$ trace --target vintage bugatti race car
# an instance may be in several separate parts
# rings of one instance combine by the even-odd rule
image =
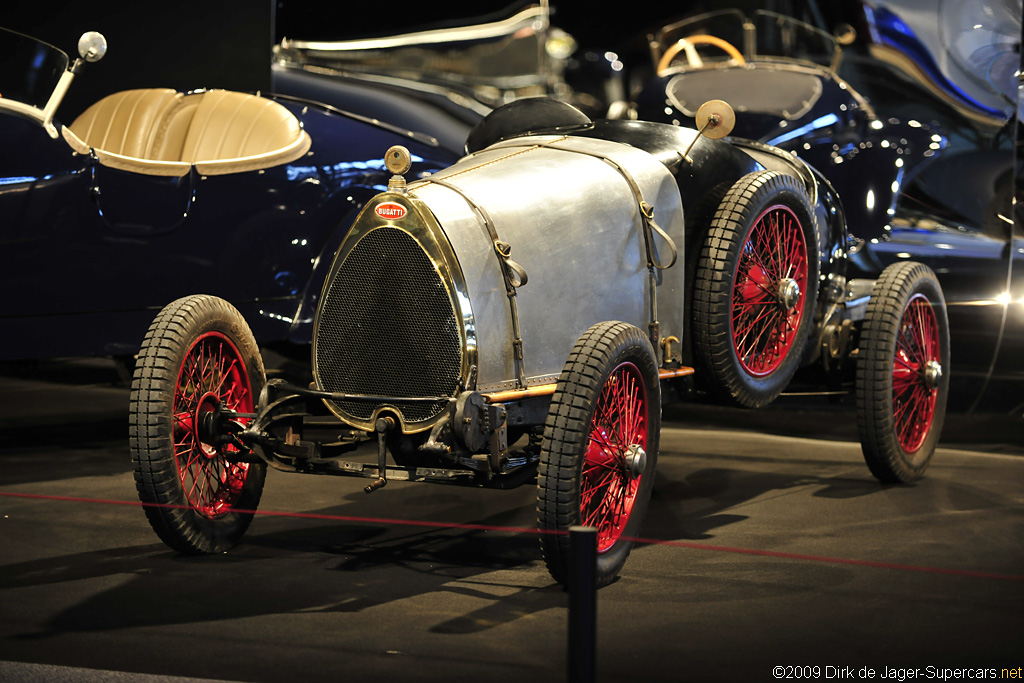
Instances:
[[[170,302],[153,322],[140,353],[131,392],[130,442],[138,490],[151,524],[169,546],[185,553],[222,552],[242,537],[260,500],[266,469],[369,477],[368,493],[394,479],[504,486],[535,480],[544,561],[555,579],[567,581],[568,528],[579,523],[597,528],[599,584],[614,580],[630,552],[650,498],[657,461],[662,402],[687,393],[694,378],[730,401],[758,407],[776,398],[799,366],[820,361],[819,336],[831,334],[839,354],[856,354],[865,460],[883,481],[909,481],[921,476],[936,445],[947,400],[948,327],[941,289],[929,268],[908,261],[886,270],[876,283],[845,280],[846,228],[839,198],[818,172],[787,151],[740,139],[723,140],[735,116],[725,102],[709,102],[698,115],[698,130],[659,123],[593,120],[569,105],[545,97],[514,101],[487,115],[467,137],[468,155],[446,170],[406,184],[410,155],[400,147],[387,150],[390,186],[366,205],[333,258],[315,315],[310,386],[266,379],[260,353],[243,317],[225,301],[204,294]],[[375,439],[378,458],[362,457],[345,455]]]

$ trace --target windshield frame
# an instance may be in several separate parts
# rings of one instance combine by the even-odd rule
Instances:
[[[443,88],[471,98],[489,110],[509,100],[525,96],[558,93],[564,86],[564,73],[569,55],[575,47],[572,37],[552,25],[547,2],[511,10],[507,17],[486,22],[377,37],[329,41],[309,41],[284,38],[274,48],[274,62],[279,66],[327,75],[396,83],[426,89]]]
[[[52,45],[28,35],[0,27],[0,42],[16,41],[23,42],[26,46],[33,45],[37,55],[48,54],[57,58],[55,68],[56,79],[50,78],[53,82],[52,90],[46,95],[46,101],[41,108],[36,104],[15,99],[0,92],[0,111],[7,111],[40,124],[53,139],[58,135],[52,121],[56,111],[74,76],[72,63],[67,53]],[[33,63],[25,63],[24,68],[31,72]]]

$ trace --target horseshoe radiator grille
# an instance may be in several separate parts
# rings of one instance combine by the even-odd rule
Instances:
[[[379,406],[386,405],[397,409],[407,422],[421,422],[437,416],[458,391],[464,354],[459,325],[447,288],[427,253],[410,234],[397,228],[383,227],[370,231],[358,241],[335,272],[319,308],[314,365],[319,388],[325,391],[396,398],[388,401],[344,400],[328,402],[340,413],[367,422]],[[439,397],[438,401],[408,401],[417,397]]]

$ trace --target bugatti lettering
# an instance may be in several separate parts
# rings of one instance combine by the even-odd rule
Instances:
[[[407,212],[405,208],[398,204],[390,202],[380,204],[376,208],[376,213],[379,217],[390,220],[398,220],[404,218]]]

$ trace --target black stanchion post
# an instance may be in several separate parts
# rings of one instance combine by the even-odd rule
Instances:
[[[569,531],[570,541],[569,611],[568,662],[568,683],[592,683],[595,679],[596,647],[596,583],[597,531],[594,527],[572,526]]]

